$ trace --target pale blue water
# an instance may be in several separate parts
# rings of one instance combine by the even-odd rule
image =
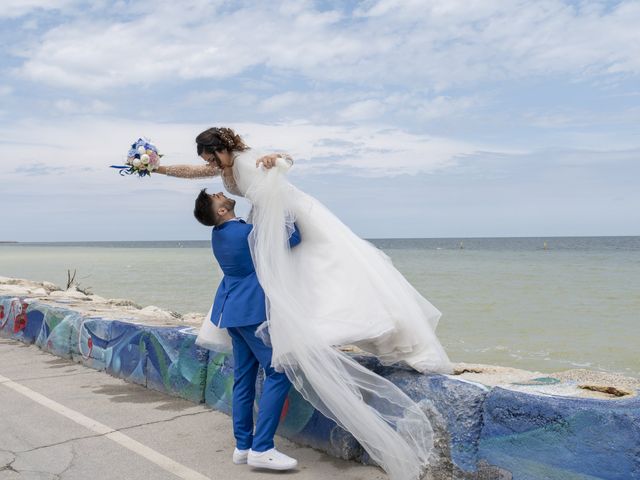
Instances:
[[[443,312],[438,335],[453,361],[497,364],[550,372],[577,367],[619,372],[640,378],[640,356],[637,352],[640,339],[640,237],[433,239],[389,239],[372,241],[391,257],[395,265],[419,291]],[[151,304],[184,313],[191,311],[206,312],[221,276],[207,242],[185,241],[181,242],[119,242],[0,244],[0,275],[50,281],[64,286],[67,269],[77,269],[80,284],[105,297],[130,298],[144,305]]]

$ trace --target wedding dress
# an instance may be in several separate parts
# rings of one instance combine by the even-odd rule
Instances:
[[[433,434],[430,423],[423,410],[395,385],[362,366],[335,346],[353,344],[375,355],[386,365],[402,360],[419,371],[450,373],[453,367],[434,332],[441,313],[417,292],[395,268],[387,256],[371,244],[358,237],[317,200],[301,191],[288,182],[285,174],[290,164],[281,159],[270,171],[255,167],[260,152],[249,150],[235,156],[232,179],[223,177],[226,187],[233,193],[245,196],[253,205],[249,220],[254,226],[249,240],[257,275],[267,297],[268,317],[262,332],[273,347],[272,365],[278,370],[285,371],[295,387],[313,406],[352,434],[393,480],[418,479],[433,447]],[[206,317],[196,343],[219,350],[231,350],[225,333]],[[288,238],[294,222],[298,226],[302,241],[295,249],[289,249]]]

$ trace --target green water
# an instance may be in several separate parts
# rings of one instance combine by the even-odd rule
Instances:
[[[549,372],[575,368],[606,370],[640,377],[640,356],[637,352],[640,339],[640,237],[603,237],[599,239],[465,239],[461,250],[459,239],[380,240],[374,242],[390,256],[396,266],[419,291],[443,312],[438,335],[453,361],[496,364]],[[206,242],[170,242],[142,243],[131,242],[96,244],[0,244],[0,275],[48,281],[65,286],[67,269],[77,269],[77,280],[98,295],[109,298],[129,298],[143,305],[154,305],[183,313],[207,312],[221,276]]]

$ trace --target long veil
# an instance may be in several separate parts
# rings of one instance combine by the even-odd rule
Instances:
[[[354,435],[373,460],[384,469],[392,480],[410,480],[419,478],[433,448],[433,431],[430,423],[422,409],[394,384],[364,367],[349,356],[323,340],[312,322],[307,321],[309,315],[303,301],[306,289],[312,289],[313,285],[302,285],[298,282],[287,239],[293,228],[294,217],[290,194],[293,187],[282,174],[285,169],[281,166],[270,170],[253,182],[245,194],[253,205],[251,220],[254,226],[249,238],[250,247],[258,278],[267,296],[267,326],[273,353],[272,363],[275,369],[285,372],[297,390],[320,412]],[[304,243],[304,231],[300,233]]]

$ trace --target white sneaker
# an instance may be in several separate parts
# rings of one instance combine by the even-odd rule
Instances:
[[[234,450],[232,459],[234,464],[238,465],[241,464],[246,464],[249,451],[249,449],[243,450],[241,450],[237,448],[234,449]]]
[[[249,451],[247,461],[248,465],[253,467],[270,469],[275,470],[289,470],[295,468],[298,464],[297,460],[286,455],[280,452],[277,449],[273,448],[264,452],[255,452],[252,450]]]

